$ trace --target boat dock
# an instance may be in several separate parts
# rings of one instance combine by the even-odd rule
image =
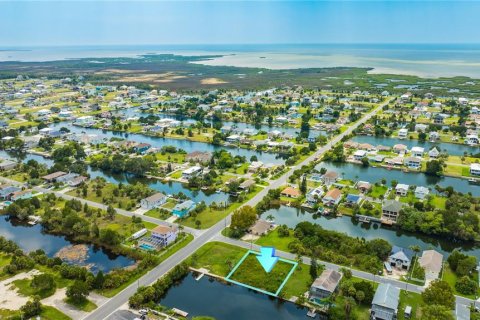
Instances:
[[[182,310],[175,308],[170,309],[176,314],[178,315],[186,318],[188,316],[188,312],[186,312]]]
[[[307,314],[308,317],[315,318],[316,316],[316,311],[313,309],[312,309],[308,311]]]

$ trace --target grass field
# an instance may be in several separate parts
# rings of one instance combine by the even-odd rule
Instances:
[[[202,267],[207,269],[212,273],[224,277],[226,277],[233,268],[240,260],[247,251],[246,249],[219,242],[209,242],[196,251],[194,255],[190,258],[193,267],[198,268]],[[281,293],[284,297],[288,298],[294,296],[299,296],[307,291],[312,281],[309,272],[309,266],[300,264],[287,282]],[[269,280],[259,276],[248,279],[249,275],[254,275],[255,273],[247,270],[250,266],[257,268],[261,268],[259,263],[255,267],[256,259],[252,254],[251,265],[247,264],[244,271],[240,268],[236,271],[240,271],[236,276],[240,277],[232,279],[242,281],[238,279],[244,280],[256,287],[262,288],[267,286],[268,283],[260,282]],[[278,272],[285,272],[284,267],[281,267]],[[262,275],[265,275],[264,270]],[[260,281],[257,283],[254,281]],[[287,265],[292,265],[284,263]],[[275,283],[279,281],[278,279]]]
[[[96,309],[97,307],[97,305],[89,300],[88,299],[84,299],[81,301],[75,301],[71,299],[68,298],[64,301],[68,304],[79,310],[85,311],[86,312],[90,312]]]
[[[294,240],[291,229],[290,231],[289,229],[290,235],[287,237],[280,237],[277,229],[271,231],[266,235],[261,237],[256,241],[254,242],[258,245],[265,246],[275,246],[276,249],[283,251],[289,252],[288,245],[288,244]]]
[[[36,295],[43,299],[50,296],[54,294],[57,288],[53,288],[52,290],[43,290],[43,291],[35,289],[31,287],[31,282],[33,282],[29,279],[21,279],[13,281],[13,284],[18,288],[18,292],[22,295],[27,296],[34,296]]]
[[[281,261],[277,262],[271,271],[267,273],[260,264],[254,254],[249,254],[240,266],[236,270],[231,277],[232,280],[254,287],[273,293],[277,291],[294,266],[289,263]]]

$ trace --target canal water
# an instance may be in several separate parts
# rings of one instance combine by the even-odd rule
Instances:
[[[402,144],[406,145],[410,149],[416,146],[423,147],[427,151],[435,146],[440,151],[445,151],[451,155],[463,156],[465,152],[469,153],[475,154],[480,152],[480,146],[470,146],[461,144],[447,143],[434,143],[426,141],[425,142],[421,142],[417,140],[405,139],[401,139],[394,137],[380,137],[361,135],[363,136],[356,136],[351,139],[352,141],[360,143],[367,143],[375,146],[382,145],[392,147],[396,144]]]
[[[343,178],[355,181],[367,181],[371,183],[379,182],[384,178],[387,182],[388,186],[393,179],[400,183],[411,185],[430,187],[434,193],[434,186],[437,184],[444,188],[450,186],[451,186],[457,191],[463,193],[471,192],[473,196],[480,196],[480,186],[469,183],[468,180],[464,179],[449,177],[439,177],[427,175],[422,173],[408,172],[404,172],[400,170],[390,170],[380,167],[364,167],[357,164],[346,163],[322,162],[316,166],[316,169],[325,168],[337,172],[340,178]]]
[[[190,318],[196,316],[211,316],[218,320],[272,320],[270,319],[283,320],[306,319],[307,310],[292,303],[279,300],[246,288],[240,286],[229,284],[225,284],[206,276],[198,281],[195,280],[193,274],[189,274],[180,284],[172,286],[167,292],[164,298],[158,302],[162,305],[171,308],[176,308],[188,312]]]
[[[173,195],[181,192],[197,203],[204,201],[208,205],[214,202],[219,203],[227,203],[231,200],[230,195],[224,192],[209,192],[201,190],[193,190],[189,189],[179,182],[173,181],[164,183],[157,179],[150,179],[137,177],[127,174],[115,174],[107,172],[88,166],[87,171],[91,178],[102,177],[108,182],[116,184],[121,183],[125,183],[134,184],[138,182],[147,185],[152,189],[167,194]],[[29,160],[36,160],[37,162],[45,164],[50,167],[54,164],[53,160],[45,158],[39,155],[27,154],[21,157],[6,153],[5,151],[0,151],[0,157],[5,158],[16,158],[23,161],[25,163]]]
[[[273,125],[271,126],[263,124],[257,127],[253,124],[241,122],[226,121],[222,121],[223,126],[227,126],[232,127],[236,126],[236,129],[242,131],[246,129],[252,129],[258,131],[262,131],[269,132],[275,130],[277,130],[283,133],[291,136],[296,137],[300,131],[300,129],[291,127]],[[195,119],[187,117],[183,117],[176,115],[160,113],[152,113],[144,112],[138,108],[130,108],[128,109],[123,109],[116,111],[119,114],[123,114],[126,118],[133,117],[146,117],[150,115],[154,115],[160,118],[169,118],[174,119],[180,121],[187,121],[191,122],[196,123]],[[310,137],[316,137],[320,135],[326,135],[326,131],[316,130],[311,129],[310,132]],[[205,120],[205,122],[209,122],[209,120]]]
[[[63,127],[67,127],[73,133],[80,133],[95,134],[101,137],[112,138],[122,138],[134,141],[140,143],[147,143],[156,148],[161,148],[164,146],[173,146],[179,149],[183,149],[188,153],[195,151],[212,152],[223,149],[227,150],[234,156],[244,156],[249,161],[252,156],[256,156],[259,161],[270,164],[284,164],[284,159],[278,154],[267,152],[262,152],[258,151],[232,147],[219,146],[207,143],[190,141],[188,140],[157,137],[131,133],[117,132],[93,128],[85,128],[71,125],[70,123],[62,122],[60,123],[51,124],[50,127],[58,130]]]
[[[78,243],[71,242],[65,236],[53,235],[44,233],[40,224],[33,226],[15,221],[6,216],[0,216],[0,235],[7,239],[12,240],[16,243],[24,250],[28,252],[40,249],[44,250],[48,257],[52,257],[60,250],[65,247]],[[88,254],[86,260],[80,265],[91,266],[90,270],[95,273],[99,271],[106,273],[115,268],[122,268],[133,265],[135,261],[125,256],[115,254],[103,248],[92,245],[86,245],[88,249]]]
[[[389,242],[390,244],[406,248],[412,245],[417,245],[423,250],[434,249],[447,256],[456,248],[461,250],[480,259],[480,247],[473,244],[459,243],[443,238],[410,233],[399,230],[389,227],[383,227],[376,223],[372,224],[360,223],[350,217],[346,216],[335,218],[327,217],[311,213],[299,208],[281,206],[278,208],[273,208],[263,213],[261,218],[265,219],[270,215],[274,217],[275,224],[280,225],[284,224],[291,228],[295,228],[298,223],[305,221],[311,222],[319,225],[326,230],[338,231],[347,234],[348,236],[362,238],[369,240],[380,238]]]

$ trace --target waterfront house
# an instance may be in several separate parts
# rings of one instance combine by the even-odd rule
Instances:
[[[235,135],[231,135],[226,138],[226,141],[230,143],[238,143],[240,141],[241,137],[242,136],[238,135],[234,134]]]
[[[222,132],[220,133],[226,134],[231,132],[232,131],[232,127],[230,126],[222,126],[220,130]]]
[[[416,157],[408,157],[404,159],[404,165],[408,167],[408,168],[415,169],[419,169],[421,166],[421,159]]]
[[[471,145],[475,145],[479,144],[479,140],[478,135],[474,134],[468,134],[466,137],[465,142],[466,144]]]
[[[255,181],[251,179],[248,179],[241,183],[238,188],[241,190],[249,190],[255,185]]]
[[[478,163],[472,163],[470,166],[470,174],[473,175],[480,175],[480,164]]]
[[[324,193],[323,189],[322,187],[318,187],[314,189],[312,189],[307,193],[306,197],[306,201],[310,204],[316,204],[321,198]]]
[[[327,171],[322,177],[323,183],[327,185],[328,186],[334,183],[338,180],[338,173],[337,173],[334,171]]]
[[[418,132],[425,132],[428,127],[428,125],[424,124],[416,124],[415,127],[415,131]]]
[[[76,177],[66,182],[68,186],[73,187],[79,186],[81,184],[87,180],[87,177],[81,176],[76,176]]]
[[[79,118],[75,119],[74,124],[80,126],[85,127],[89,127],[95,124],[95,121],[93,116],[83,116],[81,117],[77,117]]]
[[[14,186],[9,185],[5,185],[0,187],[0,199],[3,200],[9,200],[12,195],[16,192],[21,191],[21,188]]]
[[[366,151],[375,151],[375,147],[373,145],[366,143],[361,143],[358,145],[358,149]]]
[[[22,191],[17,191],[12,194],[11,193],[10,200],[13,201],[14,201],[22,199],[30,199],[33,195],[32,191],[30,190],[20,190]]]
[[[262,219],[258,219],[253,226],[249,228],[249,233],[253,235],[260,236],[265,235],[271,230],[274,228],[274,224],[271,222]]]
[[[400,296],[400,288],[395,287],[388,283],[380,283],[375,293],[374,297],[372,301],[371,314],[371,320],[393,320],[397,319],[397,315]]]
[[[158,246],[159,247],[165,247],[167,246],[176,240],[178,233],[178,229],[174,226],[158,225],[158,226],[151,230],[151,235],[149,241],[150,242]]]
[[[133,151],[137,153],[144,154],[147,150],[151,148],[151,145],[147,143],[140,143],[133,147]]]
[[[193,166],[187,169],[182,172],[182,178],[186,180],[196,177],[202,173],[203,171],[202,167],[198,166]]]
[[[406,196],[408,192],[409,188],[409,185],[405,184],[397,184],[395,188],[395,194],[401,196]]]
[[[42,136],[38,135],[35,135],[31,136],[25,136],[22,138],[24,142],[24,147],[28,149],[37,147],[39,143]]]
[[[411,149],[411,155],[414,157],[421,157],[419,158],[423,157],[424,151],[424,149],[425,148],[416,146]]]
[[[384,220],[392,222],[396,222],[397,219],[402,207],[402,203],[398,201],[387,199],[389,200],[385,200],[382,204],[382,220]]]
[[[202,163],[203,164],[209,163],[212,157],[212,153],[208,152],[195,151],[190,153],[185,156],[185,160],[188,162]]]
[[[142,199],[140,203],[142,208],[150,210],[151,209],[156,208],[162,205],[166,202],[167,198],[164,194],[159,192],[152,195],[146,198]]]
[[[398,137],[401,139],[403,139],[407,138],[408,134],[408,129],[404,128],[400,129],[398,133]]]
[[[361,161],[365,156],[366,158],[367,152],[368,151],[362,150],[357,150],[353,155],[354,159],[358,161]]]
[[[322,200],[322,201],[324,205],[333,206],[339,204],[340,200],[341,202],[342,195],[341,191],[339,189],[335,188],[333,188],[326,193]]]
[[[441,114],[437,114],[433,116],[433,120],[434,124],[443,124],[444,120],[444,118]]]
[[[365,181],[359,181],[356,186],[358,190],[359,190],[363,193],[368,192],[371,188],[372,187],[370,183]]]
[[[267,133],[267,135],[269,139],[275,139],[280,137],[284,134],[281,131],[277,130],[272,130]]]
[[[422,254],[418,261],[420,265],[425,271],[425,280],[434,280],[438,278],[442,268],[443,264],[443,255],[435,250],[425,250]]]
[[[75,173],[69,173],[62,175],[58,177],[57,177],[55,182],[62,183],[67,183],[67,182],[72,180],[78,177],[79,175]]]
[[[327,298],[333,294],[337,289],[340,282],[342,278],[342,274],[340,272],[330,269],[325,269],[322,273],[312,284],[309,291],[309,298],[314,301],[322,299]]]
[[[345,201],[345,205],[350,206],[356,205],[360,203],[361,199],[360,195],[352,194],[348,194],[346,197]]]
[[[59,171],[43,176],[42,179],[46,181],[45,182],[49,183],[56,182],[59,177],[66,175],[66,173],[61,171]]]
[[[407,146],[403,144],[395,144],[393,147],[393,151],[396,153],[405,153],[407,150]]]
[[[172,214],[181,218],[188,214],[188,212],[192,210],[195,206],[195,204],[192,200],[188,200],[176,205],[172,210]]]
[[[295,199],[301,196],[301,192],[297,189],[289,186],[282,190],[281,192],[281,196],[287,197],[290,198],[295,198]]]
[[[435,159],[439,157],[440,153],[440,151],[435,147],[433,147],[428,153],[428,154],[430,158],[434,158]]]
[[[435,141],[439,139],[440,137],[439,133],[434,131],[433,131],[429,133],[429,140],[431,141]]]
[[[17,163],[16,162],[4,159],[2,159],[0,163],[0,171],[6,171],[14,169],[17,165]]]
[[[410,267],[414,254],[412,250],[396,246],[393,246],[389,257],[388,258],[388,263],[393,267],[400,269],[408,270]]]
[[[252,161],[248,168],[248,172],[254,173],[261,169],[264,165],[263,162],[259,161]]]
[[[428,196],[429,192],[430,192],[428,188],[421,186],[417,186],[414,192],[416,198],[419,199],[423,200]]]

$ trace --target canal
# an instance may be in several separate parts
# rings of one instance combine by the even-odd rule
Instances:
[[[189,313],[189,317],[200,316],[211,316],[218,320],[245,320],[249,319],[262,320],[272,320],[270,319],[283,320],[306,319],[307,310],[292,303],[280,300],[237,285],[225,284],[206,276],[198,281],[195,280],[193,274],[189,274],[180,284],[172,286],[167,292],[164,298],[158,302],[162,305],[171,308],[176,308]]]
[[[252,156],[256,156],[258,160],[268,164],[284,164],[284,159],[278,154],[240,148],[221,146],[201,142],[197,142],[181,139],[176,139],[150,136],[139,134],[128,133],[92,128],[86,128],[74,126],[69,123],[62,122],[50,125],[51,128],[58,130],[63,127],[67,127],[73,133],[80,133],[95,134],[101,137],[112,138],[122,138],[134,141],[140,143],[147,143],[156,148],[161,148],[164,146],[173,146],[178,149],[182,149],[189,153],[195,151],[212,152],[223,149],[227,150],[234,156],[244,156],[249,161]]]
[[[263,213],[261,218],[265,219],[270,215],[274,217],[275,224],[280,225],[284,224],[291,228],[295,228],[298,223],[305,221],[311,222],[319,225],[326,230],[338,231],[347,234],[348,236],[362,238],[369,240],[377,238],[383,239],[394,245],[406,248],[413,245],[417,245],[423,250],[434,249],[443,254],[448,256],[450,252],[457,248],[480,259],[480,247],[473,244],[463,243],[456,243],[444,238],[429,236],[401,231],[391,227],[383,227],[376,223],[372,224],[360,223],[350,217],[346,216],[334,218],[317,215],[300,208],[281,206],[278,208],[273,208]]]
[[[446,143],[434,143],[426,141],[425,142],[421,142],[417,140],[409,139],[401,139],[394,137],[380,137],[361,135],[363,136],[354,136],[351,140],[358,143],[366,143],[370,144],[374,146],[381,145],[392,147],[396,144],[402,144],[406,145],[410,149],[416,146],[423,147],[427,153],[431,148],[435,147],[442,152],[446,152],[450,155],[464,156],[465,151],[468,155],[469,153],[475,154],[480,152],[480,146],[470,146],[462,144]]]
[[[316,166],[317,171],[323,168],[337,172],[340,178],[344,178],[354,181],[360,180],[372,183],[379,182],[383,179],[386,179],[388,185],[390,185],[391,181],[395,180],[399,183],[404,183],[410,185],[422,186],[431,188],[433,192],[436,184],[444,188],[450,186],[451,186],[457,191],[463,193],[471,192],[473,196],[480,196],[480,186],[471,184],[465,179],[449,177],[440,177],[427,175],[423,173],[409,172],[404,172],[400,170],[390,170],[380,167],[364,167],[357,164],[347,163],[322,162]]]
[[[13,220],[6,216],[0,216],[0,235],[18,244],[24,251],[28,252],[41,249],[50,257],[54,257],[57,252],[61,249],[77,243],[69,240],[64,236],[48,234],[43,231],[43,227],[39,224],[32,226],[25,223]],[[87,248],[87,256],[85,260],[80,262],[81,265],[90,267],[90,270],[95,273],[99,271],[106,273],[116,268],[122,268],[133,265],[135,261],[125,256],[115,254],[108,250],[94,245],[84,244]],[[73,264],[79,264],[79,261],[74,261]]]

